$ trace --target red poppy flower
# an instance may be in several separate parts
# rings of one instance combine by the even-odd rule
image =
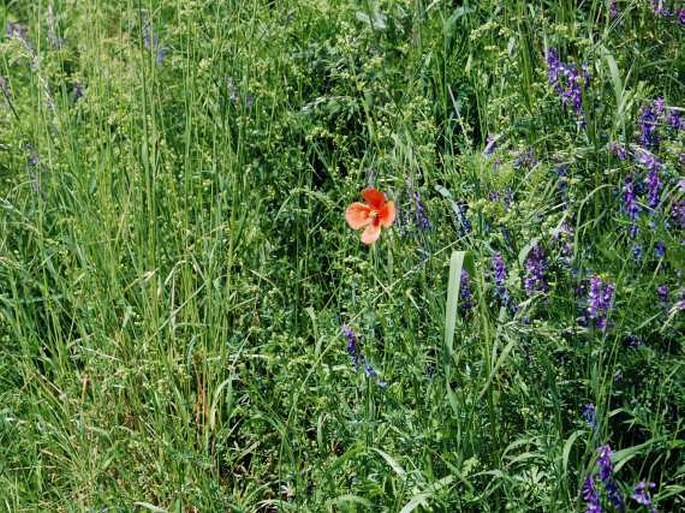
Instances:
[[[366,204],[358,202],[353,203],[347,208],[345,216],[347,222],[351,228],[358,230],[365,227],[361,237],[361,242],[368,245],[372,244],[380,237],[381,227],[387,228],[393,223],[396,215],[396,210],[393,201],[386,201],[386,197],[383,193],[372,187],[368,187],[361,192]]]

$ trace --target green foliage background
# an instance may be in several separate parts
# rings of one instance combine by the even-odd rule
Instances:
[[[660,125],[663,190],[658,208],[641,218],[638,239],[630,240],[622,192],[626,176],[642,176],[637,163],[616,159],[608,143],[636,144],[641,110],[661,96],[670,110],[684,114],[685,28],[675,17],[654,13],[648,0],[617,1],[619,17],[611,18],[611,2],[252,0],[120,1],[5,1],[0,21],[26,27],[25,35],[9,32],[0,39],[0,489],[0,507],[8,511],[585,511],[580,486],[596,468],[597,447],[608,442],[614,451],[615,477],[629,511],[648,511],[629,497],[638,480],[657,483],[651,495],[662,512],[684,507],[683,228],[674,213],[683,201],[684,131]],[[344,222],[344,210],[369,183],[384,191],[398,205],[398,221],[367,249]],[[565,63],[585,63],[592,80],[583,90],[584,125],[565,109],[548,81],[545,54],[554,47]],[[587,279],[595,274],[617,286],[607,331],[582,325]],[[446,306],[450,253],[467,251],[473,308]],[[528,297],[523,287],[529,253],[537,242],[547,250],[551,290]],[[490,261],[495,251],[504,255],[514,310],[496,300]],[[341,329],[351,326],[376,377],[352,366]],[[446,308],[459,308],[452,346],[444,344]],[[591,428],[580,415],[586,403],[597,405],[597,427]],[[417,213],[417,193],[431,226],[424,231]],[[656,287],[666,284],[671,292],[667,303],[657,300]],[[493,155],[483,153],[491,134],[499,137]],[[654,256],[656,241],[665,243],[665,257]],[[632,257],[635,243],[645,251],[640,259]]]

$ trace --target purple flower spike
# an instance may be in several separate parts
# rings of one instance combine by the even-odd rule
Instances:
[[[599,494],[595,487],[595,481],[592,476],[588,476],[584,482],[581,491],[581,495],[586,504],[585,513],[602,513],[600,498]]]
[[[601,330],[607,329],[607,317],[612,307],[615,288],[613,284],[603,280],[596,275],[591,278],[588,296],[588,302],[587,312],[589,319],[594,320],[597,327]]]
[[[633,238],[637,235],[638,229],[636,221],[641,210],[640,204],[638,204],[632,176],[628,176],[624,180],[622,191],[623,193],[623,204],[622,209],[627,215],[631,222],[629,233],[630,237]]]
[[[671,219],[675,226],[679,228],[685,228],[685,200],[681,200],[674,203],[671,210]]]
[[[658,259],[661,259],[665,257],[666,253],[666,247],[663,241],[658,241],[655,246],[655,254]]]
[[[546,275],[548,266],[547,261],[546,254],[541,245],[537,244],[530,252],[526,261],[525,266],[527,273],[524,283],[524,287],[527,294],[531,296],[536,292],[549,292],[549,286]]]
[[[589,86],[591,78],[586,65],[566,64],[559,60],[558,51],[554,48],[550,48],[546,56],[548,81],[561,100],[562,107],[565,111],[567,105],[571,105],[576,115],[578,125],[585,125],[585,118],[583,110],[583,90]]]
[[[609,7],[609,11],[611,20],[616,20],[619,16],[620,15],[616,2],[616,0],[610,0]]]
[[[415,223],[422,231],[430,231],[432,227],[430,221],[426,215],[426,209],[424,204],[422,201],[418,191],[414,191],[412,195],[415,207],[414,213],[414,217]]]
[[[635,485],[633,494],[631,495],[632,499],[640,504],[650,508],[650,513],[656,513],[657,509],[652,505],[652,501],[648,489],[654,489],[656,485],[652,482],[648,483],[641,480],[637,485]]]
[[[497,295],[501,300],[506,301],[508,297],[508,295],[505,284],[507,276],[506,266],[501,253],[497,252],[492,258],[492,265]]]
[[[459,293],[461,301],[460,308],[464,311],[470,310],[473,306],[473,298],[470,286],[470,277],[468,272],[464,268],[461,272],[461,280],[460,289]]]
[[[623,500],[613,478],[613,463],[611,459],[613,452],[608,444],[606,444],[598,448],[599,455],[597,461],[599,469],[598,475],[605,487],[607,493],[607,497],[619,511],[623,511]]]
[[[667,10],[664,4],[664,0],[651,0],[651,9],[653,13],[665,17],[669,17],[671,14],[671,12]]]
[[[347,350],[352,362],[355,367],[359,367],[361,362],[360,355],[359,347],[357,337],[353,330],[348,326],[343,326],[342,331],[343,334],[347,340]]]
[[[588,424],[593,430],[597,428],[596,419],[596,409],[593,403],[589,403],[584,406],[582,414],[583,417]]]
[[[675,130],[685,130],[685,118],[682,117],[679,111],[671,109],[667,117],[666,122],[668,126]],[[683,9],[684,14],[685,13],[685,9]]]
[[[625,161],[627,157],[627,153],[625,145],[614,141],[609,144],[609,150],[617,156],[621,161]]]
[[[658,287],[657,286],[656,292],[659,299],[662,304],[666,304],[668,302],[669,290],[668,286],[665,284],[663,284]]]
[[[660,197],[660,193],[662,188],[662,184],[658,172],[655,168],[649,171],[646,181],[648,189],[648,204],[650,208],[654,208],[658,205]]]

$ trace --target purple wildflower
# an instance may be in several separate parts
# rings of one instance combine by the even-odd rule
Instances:
[[[600,277],[595,275],[590,280],[590,284],[587,303],[587,312],[589,319],[594,320],[597,327],[602,330],[605,330],[607,326],[607,317],[612,307],[615,289],[614,285],[607,281],[602,280]]]
[[[561,95],[563,92],[560,81],[560,74],[564,72],[565,67],[563,63],[559,60],[557,48],[550,48],[547,53],[546,58],[548,73],[547,73],[549,84],[553,86],[556,92]]]
[[[641,245],[639,244],[635,244],[632,249],[632,254],[634,261],[638,261],[642,260],[643,254],[643,249]]]
[[[685,200],[679,200],[681,201],[674,202],[671,208],[671,218],[676,227],[685,228]]]
[[[653,13],[666,17],[670,16],[671,14],[666,8],[664,4],[664,0],[651,0],[651,9]]]
[[[565,204],[568,198],[568,193],[569,185],[566,166],[561,165],[554,168],[555,174],[558,179],[557,184],[557,188]]]
[[[668,125],[675,130],[685,130],[685,119],[681,116],[680,112],[674,109],[670,109],[666,121],[667,125]],[[685,13],[685,9],[683,9],[684,14]]]
[[[358,343],[358,339],[355,333],[349,326],[345,325],[342,329],[342,333],[347,340],[347,350],[350,357],[354,366],[358,368],[361,362],[360,349]]]
[[[593,430],[597,428],[596,419],[596,409],[593,403],[588,403],[584,405],[582,416],[588,424]]]
[[[577,67],[572,68],[568,69],[567,76],[569,86],[564,96],[573,106],[575,111],[578,115],[582,115],[582,92],[580,84],[583,82]]]
[[[666,304],[668,302],[669,290],[668,286],[665,284],[661,284],[663,285],[658,286],[656,290],[657,295],[659,299],[662,304]]]
[[[666,251],[666,247],[664,242],[662,241],[658,241],[655,245],[655,254],[658,259],[661,259],[665,257]]]
[[[362,367],[368,379],[369,378],[375,380],[377,384],[381,387],[387,386],[387,382],[381,380],[379,374],[372,365],[368,363],[361,351],[359,344],[359,338],[349,326],[345,325],[342,328],[342,333],[347,341],[347,351],[352,361],[353,366],[358,370]]]
[[[427,217],[425,211],[425,206],[421,199],[418,191],[414,191],[412,195],[415,206],[414,215],[415,224],[423,231],[430,231],[432,227],[430,221]]]
[[[637,228],[636,221],[641,209],[637,201],[633,183],[633,176],[629,176],[624,179],[623,190],[623,210],[628,216],[631,221],[630,235],[633,239],[637,233]]]
[[[507,278],[506,264],[500,252],[496,252],[492,258],[492,265],[496,287],[496,293],[499,298],[503,300],[507,300],[508,296],[505,283]]]
[[[619,11],[616,2],[616,0],[610,0],[609,5],[609,11],[611,20],[616,20],[619,16]]]
[[[655,113],[657,117],[661,117],[663,114],[665,110],[665,99],[662,97],[658,97],[653,101],[653,105]]]
[[[677,17],[678,17],[678,21],[680,25],[685,26],[685,8],[680,8],[682,9],[679,9]]]
[[[377,385],[383,388],[387,386],[387,381],[381,380],[379,374],[374,367],[365,360],[364,361],[364,371],[367,377],[367,378],[371,379],[375,381]]]
[[[531,169],[537,164],[537,160],[535,156],[533,148],[529,147],[524,151],[519,154],[515,159],[513,164],[516,169]]]
[[[585,513],[602,513],[600,498],[599,494],[595,487],[595,480],[592,476],[588,476],[584,482],[581,491],[581,495],[586,504]]]
[[[470,286],[470,277],[468,272],[464,269],[462,269],[461,274],[461,279],[460,290],[459,294],[461,299],[461,302],[460,306],[462,311],[466,311],[470,310],[473,306],[473,297],[472,292]]]
[[[637,335],[633,334],[630,334],[625,337],[624,342],[626,346],[633,349],[637,349],[643,345],[643,343]]]
[[[574,234],[573,230],[566,220],[565,220],[554,234],[554,240],[559,244],[560,244],[561,260],[564,266],[568,268],[571,264],[571,260],[573,252],[573,240]]]
[[[609,150],[613,153],[622,161],[626,160],[627,156],[627,152],[624,144],[613,141],[609,145]]]
[[[658,121],[660,104],[656,104],[656,100],[653,104],[643,106],[638,117],[638,121],[641,132],[639,138],[640,144],[646,148],[653,149],[657,147],[659,140],[657,132],[657,125]]]
[[[561,100],[562,107],[565,109],[567,104],[571,104],[581,126],[584,124],[583,101],[582,95],[583,89],[588,87],[591,78],[586,65],[579,66],[576,64],[566,64],[559,60],[558,51],[554,48],[550,48],[547,53],[546,59],[548,71],[548,81]]]
[[[613,464],[611,460],[613,453],[608,443],[598,448],[599,455],[597,461],[599,469],[598,475],[605,487],[607,494],[607,498],[613,503],[615,507],[621,511],[623,510],[623,500],[613,478]]]
[[[637,162],[643,165],[646,169],[651,170],[660,170],[663,166],[662,164],[654,154],[648,151],[643,148],[638,147],[635,152]]]
[[[526,293],[530,296],[537,292],[547,292],[549,288],[546,275],[547,269],[547,261],[546,254],[541,245],[537,244],[531,250],[525,263],[526,275],[524,282],[524,286]]]
[[[648,174],[646,181],[648,189],[648,204],[650,208],[654,208],[658,205],[660,193],[662,188],[662,184],[659,175],[658,171],[655,169],[651,169]]]
[[[635,485],[633,494],[631,495],[632,499],[640,504],[645,506],[650,507],[650,513],[656,513],[656,508],[652,506],[652,501],[648,490],[656,487],[655,483],[649,482],[641,481],[636,485]]]
[[[504,193],[502,197],[503,204],[504,206],[506,211],[508,211],[511,207],[514,202],[515,198],[515,192],[509,187],[504,190]]]

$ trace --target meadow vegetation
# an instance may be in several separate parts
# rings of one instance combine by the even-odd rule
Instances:
[[[685,84],[685,8],[678,1],[326,0],[8,0],[0,13],[0,247],[0,509],[7,511],[297,512],[345,511],[524,512],[679,511],[685,508]],[[345,211],[371,185],[395,203],[397,217],[370,246],[345,222]]]

